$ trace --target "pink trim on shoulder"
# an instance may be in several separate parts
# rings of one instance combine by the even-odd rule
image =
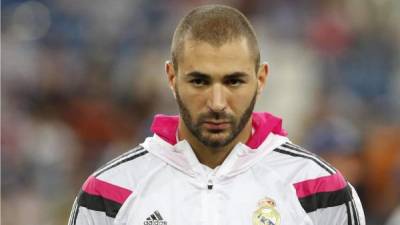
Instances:
[[[246,145],[253,149],[257,148],[263,143],[266,138],[271,132],[275,134],[283,136],[287,136],[287,132],[282,128],[282,119],[276,117],[271,114],[265,112],[263,113],[253,113],[252,116],[252,125],[255,132],[253,134],[246,143]]]
[[[179,116],[169,116],[161,114],[157,114],[154,118],[151,128],[151,131],[172,145],[175,145],[177,142],[176,137],[176,133],[178,128],[179,120]]]
[[[252,113],[252,125],[255,132],[249,139],[246,144],[251,148],[255,149],[259,147],[263,142],[270,132],[283,136],[287,136],[287,132],[282,128],[282,121],[280,118],[276,117],[271,114],[267,113]],[[153,123],[151,127],[151,131],[172,145],[175,145],[177,142],[176,137],[176,133],[178,128],[179,120],[179,116],[170,116],[159,114],[154,117]]]
[[[298,198],[306,197],[307,196],[318,193],[323,192],[331,192],[336,191],[342,189],[346,187],[347,183],[343,177],[340,173],[340,172],[335,173],[335,174],[318,178],[314,179],[307,180],[293,184],[296,190]]]
[[[92,195],[101,196],[107,199],[123,204],[132,192],[132,191],[125,188],[120,187],[110,183],[100,180],[93,176],[90,176],[83,185],[82,189],[85,192]]]

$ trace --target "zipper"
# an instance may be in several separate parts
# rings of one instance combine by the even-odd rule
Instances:
[[[213,187],[214,189],[214,183],[213,176],[209,176],[205,183],[203,183],[204,187],[202,194],[202,217],[201,224],[204,225],[204,224],[211,225],[217,225],[217,216],[215,200],[216,201],[214,194]]]
[[[207,189],[210,190],[214,189],[213,188],[213,180],[212,179],[208,179],[207,185]]]

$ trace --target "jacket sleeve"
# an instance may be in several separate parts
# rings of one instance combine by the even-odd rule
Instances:
[[[112,225],[122,205],[131,193],[131,191],[129,190],[107,182],[92,176],[88,178],[75,200],[71,212],[68,225]]]
[[[104,204],[106,203],[97,202],[93,202],[97,200],[89,198],[83,191],[80,191],[74,202],[69,218],[68,225],[112,225],[114,221],[115,215],[112,213],[107,213],[106,210],[110,211],[113,209],[106,209],[106,207],[111,207]]]
[[[321,201],[335,201],[339,204],[333,206],[325,207],[319,207],[314,211],[308,213],[314,224],[323,225],[366,225],[363,209],[359,198],[354,188],[347,182],[347,186],[342,190],[342,193],[335,196],[324,196],[331,199],[326,199]]]

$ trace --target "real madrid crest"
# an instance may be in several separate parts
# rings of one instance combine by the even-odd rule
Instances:
[[[266,197],[265,197],[258,202],[258,208],[253,214],[252,220],[253,224],[254,225],[280,225],[280,215],[276,208],[276,204],[274,200],[270,198]]]

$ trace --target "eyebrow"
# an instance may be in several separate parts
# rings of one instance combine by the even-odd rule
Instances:
[[[207,74],[197,71],[193,71],[187,74],[185,74],[186,77],[191,78],[198,78],[209,79],[211,76]]]
[[[243,78],[249,76],[247,73],[243,72],[233,72],[235,73],[228,74],[223,77],[230,78]]]
[[[186,74],[186,77],[191,78],[198,78],[209,79],[212,77],[208,74],[197,71],[193,71],[191,72]],[[247,73],[243,72],[232,72],[234,73],[227,74],[222,77],[226,78],[241,78],[249,76]]]

